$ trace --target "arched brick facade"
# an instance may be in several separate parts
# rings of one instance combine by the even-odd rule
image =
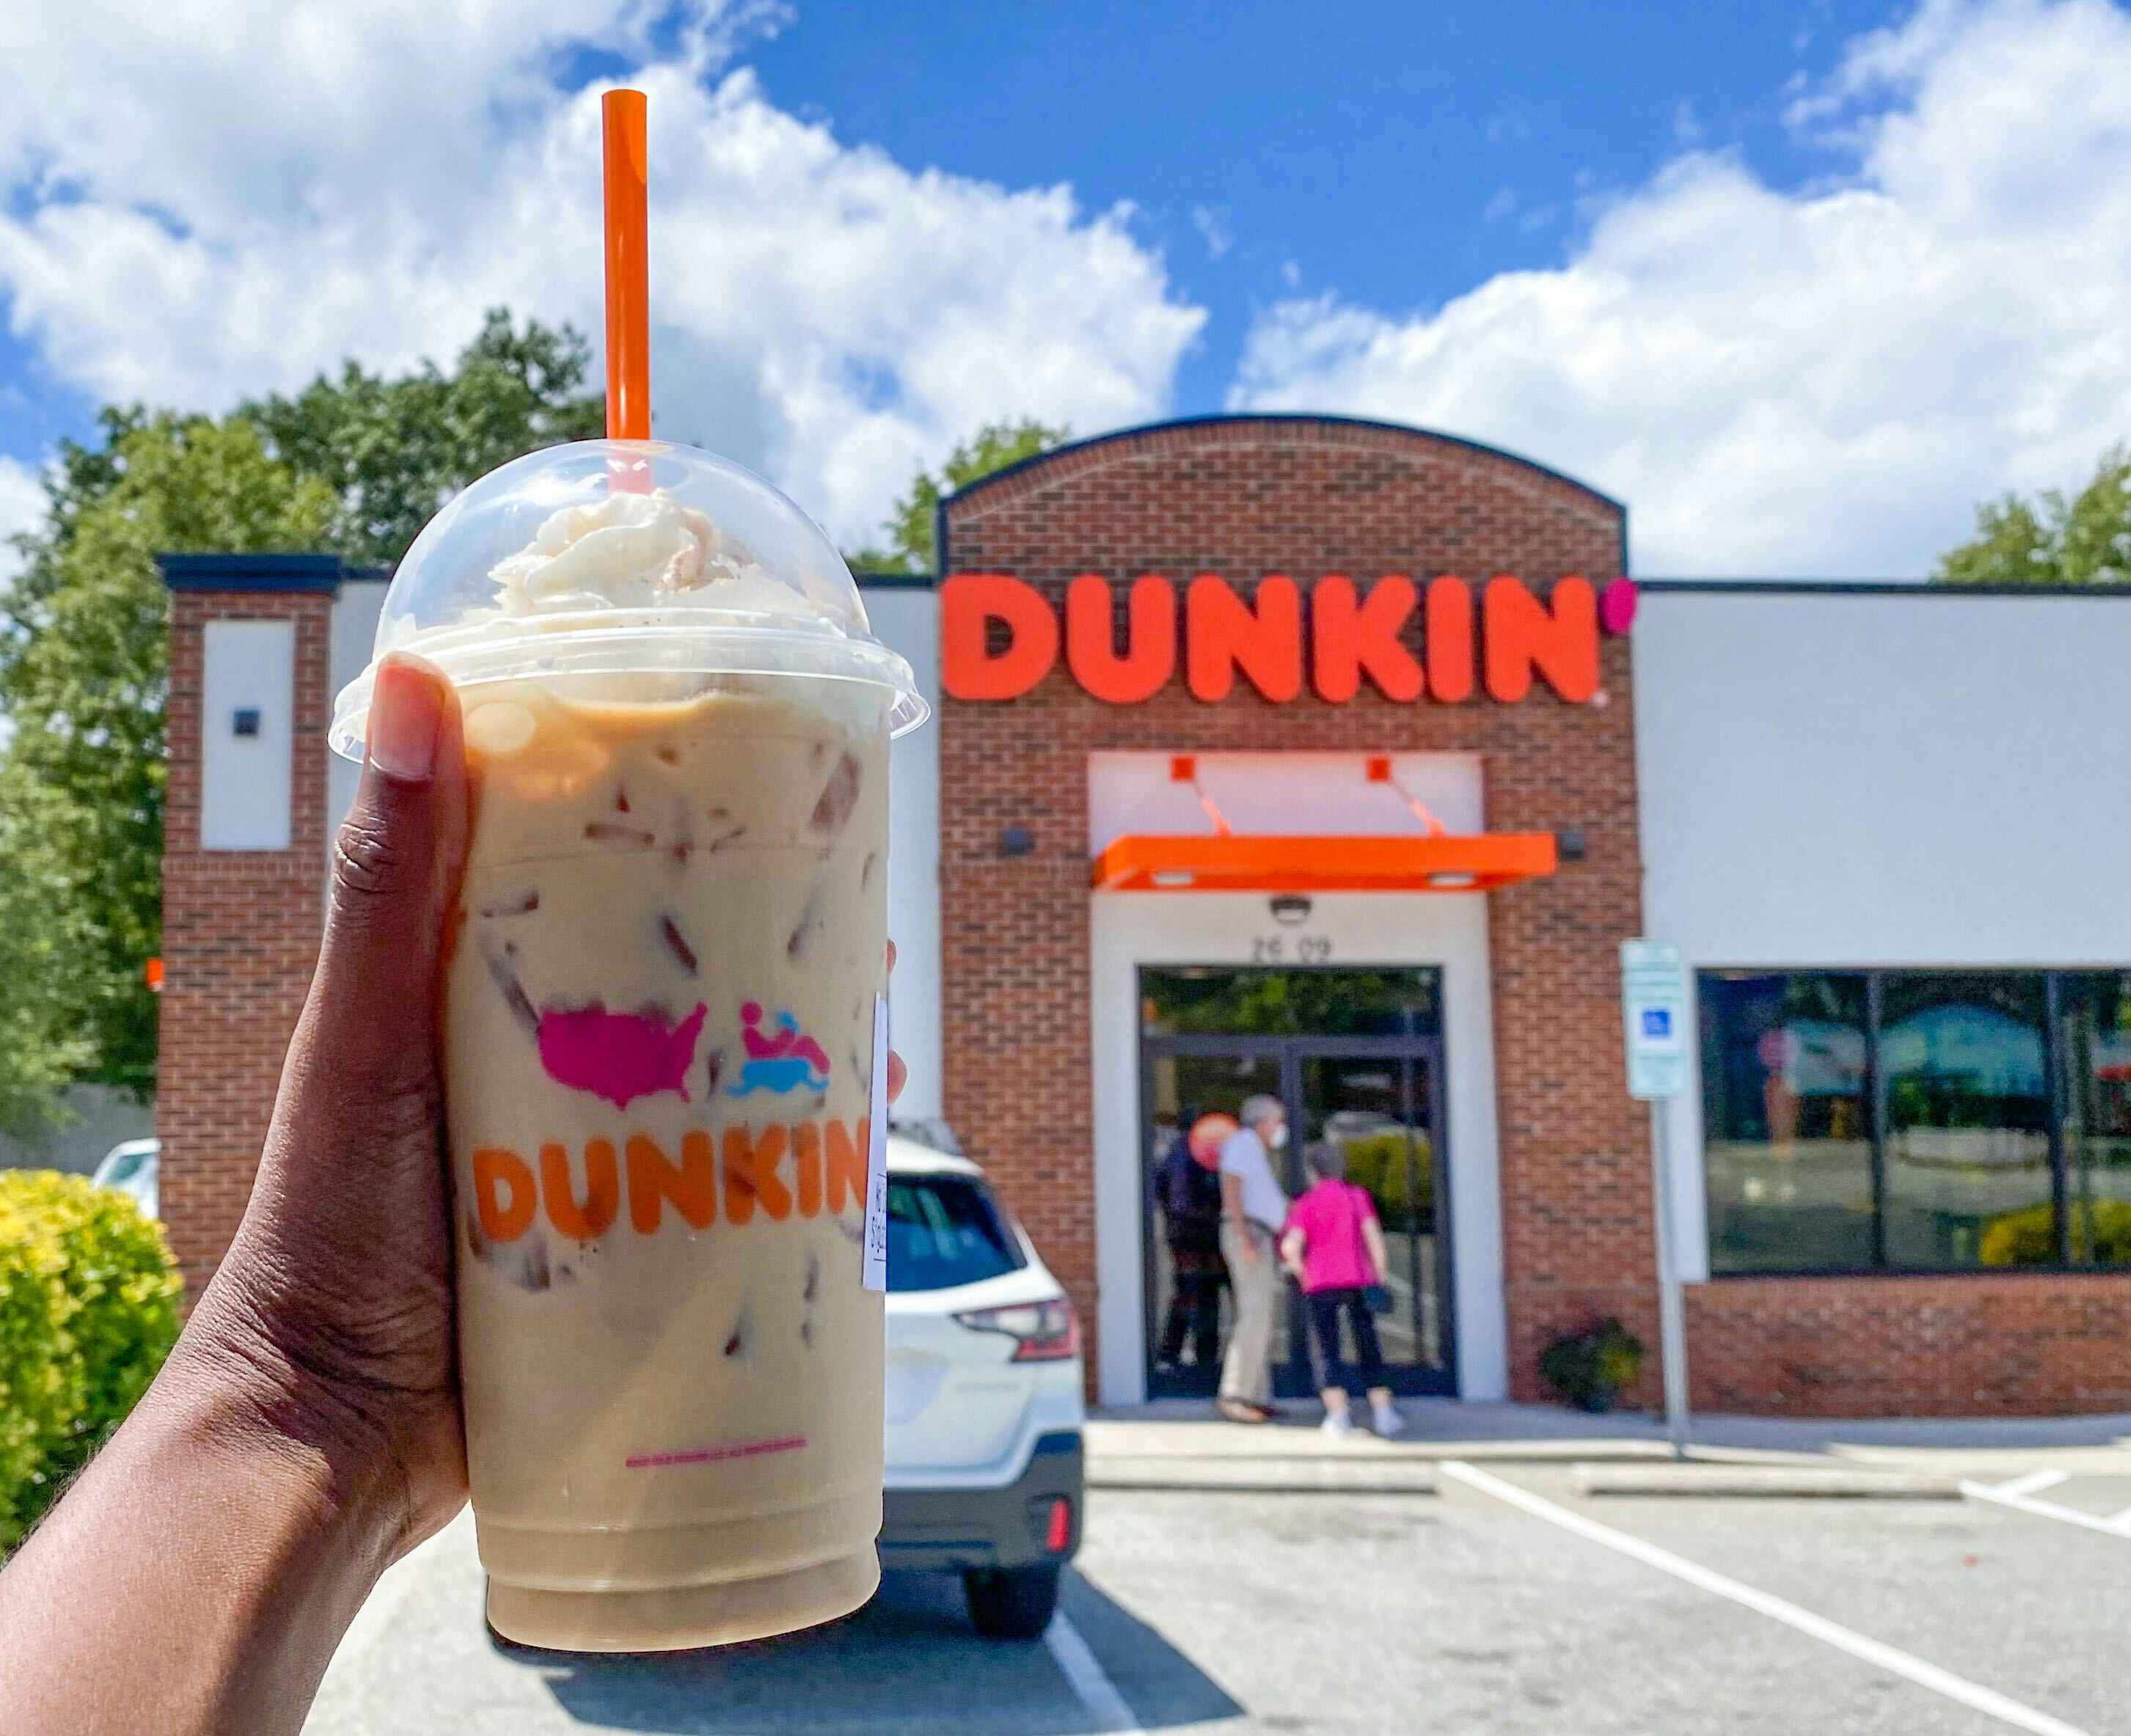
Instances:
[[[1027,696],[1005,704],[943,701],[941,716],[945,1089],[948,1117],[1023,1217],[1089,1322],[1095,1314],[1095,1211],[1091,1179],[1088,755],[1102,750],[1455,751],[1482,755],[1490,830],[1582,832],[1587,854],[1554,876],[1488,896],[1511,1394],[1541,1397],[1536,1357],[1551,1335],[1594,1313],[1617,1313],[1655,1347],[1656,1333],[1647,1116],[1624,1094],[1616,947],[1640,927],[1640,891],[1629,642],[1604,642],[1602,702],[1572,706],[1542,689],[1522,703],[1395,704],[1369,690],[1339,706],[1304,695],[1276,707],[1244,687],[1220,705],[1200,705],[1176,682],[1143,705],[1112,708],[1086,697],[1059,667]],[[1280,572],[1307,586],[1324,574],[1519,575],[1542,591],[1559,576],[1617,576],[1625,565],[1625,509],[1568,479],[1501,452],[1408,428],[1316,418],[1267,416],[1172,423],[1104,438],[1031,461],[943,503],[942,571],[1011,573],[1057,600],[1073,576],[1217,574],[1243,588]],[[1009,824],[1033,830],[1033,854],[1004,857],[999,835]]]

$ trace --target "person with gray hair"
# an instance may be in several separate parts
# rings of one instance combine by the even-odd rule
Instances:
[[[1221,1146],[1219,1162],[1223,1208],[1220,1241],[1235,1302],[1235,1315],[1224,1363],[1216,1410],[1228,1421],[1263,1423],[1279,1413],[1271,1400],[1270,1352],[1273,1311],[1280,1283],[1276,1244],[1289,1201],[1275,1175],[1270,1154],[1284,1147],[1287,1139],[1286,1107],[1276,1097],[1261,1093],[1246,1098],[1240,1109],[1241,1126]]]
[[[1377,1433],[1386,1437],[1398,1434],[1404,1423],[1391,1402],[1373,1314],[1389,1302],[1384,1283],[1389,1264],[1382,1227],[1370,1193],[1345,1180],[1345,1151],[1329,1141],[1310,1144],[1302,1155],[1315,1183],[1291,1208],[1281,1240],[1281,1260],[1304,1289],[1310,1361],[1325,1410],[1323,1431],[1335,1439],[1352,1433],[1348,1366],[1343,1359],[1341,1319],[1347,1317],[1356,1344],[1354,1370],[1366,1384]]]

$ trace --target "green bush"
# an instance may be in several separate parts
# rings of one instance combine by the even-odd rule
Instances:
[[[1375,1198],[1380,1217],[1389,1228],[1424,1227],[1432,1213],[1434,1170],[1429,1141],[1423,1134],[1411,1136],[1415,1198],[1408,1201],[1408,1136],[1404,1131],[1387,1131],[1353,1139],[1343,1144],[1347,1180],[1366,1188]]]
[[[1645,1349],[1642,1342],[1627,1332],[1618,1318],[1608,1318],[1578,1332],[1562,1336],[1548,1346],[1540,1360],[1542,1375],[1566,1401],[1594,1414],[1610,1411],[1621,1389],[1632,1383],[1640,1371]]]
[[[12,1547],[122,1419],[154,1377],[178,1334],[180,1283],[160,1226],[143,1217],[128,1198],[75,1175],[0,1170],[0,1552]]]
[[[1986,1266],[2056,1265],[2061,1261],[2053,1207],[2046,1203],[2002,1214],[1990,1220],[1985,1227],[1979,1247],[1980,1263]],[[2100,1198],[2090,1203],[2069,1202],[2073,1262],[2113,1266],[2131,1265],[2131,1202]]]

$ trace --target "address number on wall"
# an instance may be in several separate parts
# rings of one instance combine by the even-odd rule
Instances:
[[[1329,938],[1317,936],[1287,936],[1275,935],[1254,937],[1252,945],[1252,963],[1259,964],[1322,964],[1331,959],[1333,946]]]

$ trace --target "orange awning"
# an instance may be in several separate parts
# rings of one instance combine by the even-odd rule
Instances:
[[[1329,892],[1334,891],[1467,892],[1491,890],[1555,871],[1558,844],[1553,833],[1456,835],[1426,835],[1299,836],[1215,835],[1119,836],[1093,863],[1092,884],[1099,891]]]

